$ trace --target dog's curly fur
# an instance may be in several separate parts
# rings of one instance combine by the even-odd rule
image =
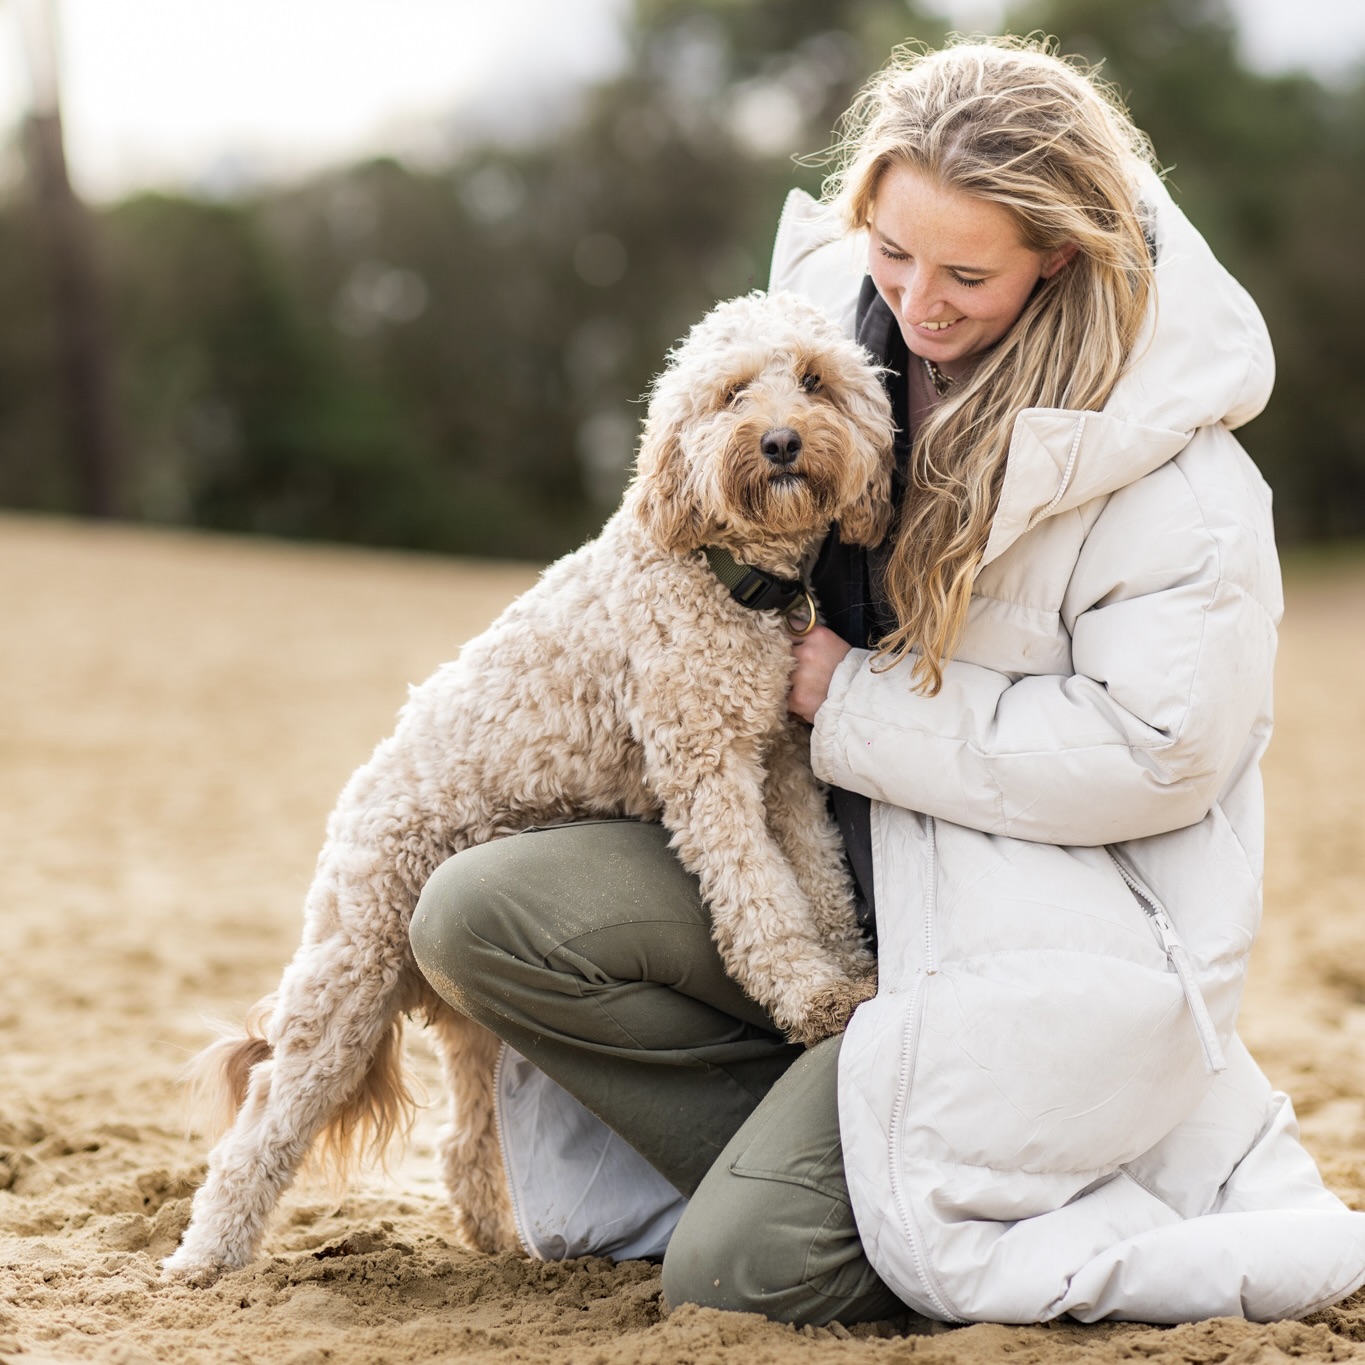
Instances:
[[[837,1031],[874,988],[874,964],[853,921],[848,877],[822,795],[808,768],[806,732],[786,715],[791,646],[781,617],[738,606],[707,566],[702,546],[720,545],[742,562],[795,578],[835,520],[845,542],[875,544],[888,527],[892,424],[883,385],[865,353],[796,296],[754,294],[717,306],[674,351],[653,388],[632,486],[599,537],[555,565],[455,660],[410,694],[394,733],[352,777],[332,815],[307,902],[304,940],[246,1037],[221,1039],[202,1054],[233,1125],[214,1149],[181,1246],[165,1263],[167,1274],[203,1284],[253,1257],[269,1213],[317,1137],[330,1155],[380,1151],[412,1113],[398,1058],[403,1015],[422,1013],[436,1034],[452,1096],[452,1120],[442,1136],[443,1170],[462,1236],[487,1251],[518,1247],[493,1121],[492,1077],[499,1041],[443,1000],[415,967],[407,937],[412,909],[430,873],[456,851],[533,826],[583,817],[630,816],[665,824],[681,861],[699,877],[726,968],[794,1040],[812,1042]],[[800,452],[791,464],[762,452],[765,434],[794,431]]]

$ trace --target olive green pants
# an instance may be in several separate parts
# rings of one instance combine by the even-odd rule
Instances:
[[[768,1017],[722,970],[696,880],[677,863],[661,827],[629,821],[596,821],[535,830],[465,851],[438,868],[421,896],[410,932],[418,963],[438,992],[541,1068],[640,1152],[690,1201],[664,1258],[663,1277],[667,1301],[754,1312],[793,1323],[857,1322],[898,1316],[907,1311],[869,1266],[858,1237],[844,1177],[836,1107],[838,1037],[805,1052],[785,1042]]]

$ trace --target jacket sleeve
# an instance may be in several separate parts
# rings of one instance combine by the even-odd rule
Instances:
[[[1094,845],[1131,840],[1194,824],[1204,818],[1253,743],[1266,737],[1279,601],[1278,579],[1266,508],[1215,494],[1211,505],[1195,494],[1183,456],[1110,497],[1083,544],[1060,609],[1071,638],[1071,675],[1017,675],[959,660],[947,662],[941,692],[929,698],[912,691],[908,663],[876,667],[867,651],[854,650],[839,667],[815,724],[811,757],[820,779],[887,802],[986,832],[1051,844]]]

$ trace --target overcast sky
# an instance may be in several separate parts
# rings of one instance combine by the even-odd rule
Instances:
[[[65,118],[73,177],[85,194],[106,199],[143,185],[228,189],[245,179],[294,173],[388,147],[440,156],[455,133],[459,108],[487,104],[494,93],[511,112],[537,107],[568,86],[608,73],[621,57],[615,22],[628,0],[60,0]],[[1283,28],[1284,0],[1232,0],[1244,23],[1244,54],[1262,70],[1304,66],[1328,76],[1365,58],[1365,0],[1295,0],[1293,30]],[[29,82],[19,49],[20,11],[38,0],[0,0],[0,131],[13,129],[29,97]],[[939,0],[939,7],[964,29],[995,30],[1004,6],[989,0]]]

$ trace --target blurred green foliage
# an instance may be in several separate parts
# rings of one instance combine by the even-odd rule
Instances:
[[[791,155],[819,150],[855,89],[899,40],[942,41],[943,27],[903,0],[636,0],[622,74],[585,95],[574,116],[530,144],[473,146],[438,171],[378,160],[230,204],[145,194],[99,212],[97,226],[126,456],[119,472],[120,513],[134,519],[448,551],[543,558],[570,548],[598,526],[623,487],[642,410],[639,399],[669,346],[718,298],[764,284],[777,210],[793,183],[817,191],[821,172],[792,165]],[[1178,198],[1267,314],[1280,361],[1276,399],[1244,438],[1274,486],[1281,536],[1293,540],[1365,535],[1365,406],[1360,383],[1365,270],[1358,225],[1365,196],[1365,83],[1328,88],[1303,75],[1264,77],[1240,66],[1230,14],[1219,0],[1036,0],[1010,14],[1012,32],[1055,32],[1065,50],[1100,60],[1156,146]],[[39,221],[22,183],[0,201],[0,504],[57,511],[82,506],[61,418]]]

